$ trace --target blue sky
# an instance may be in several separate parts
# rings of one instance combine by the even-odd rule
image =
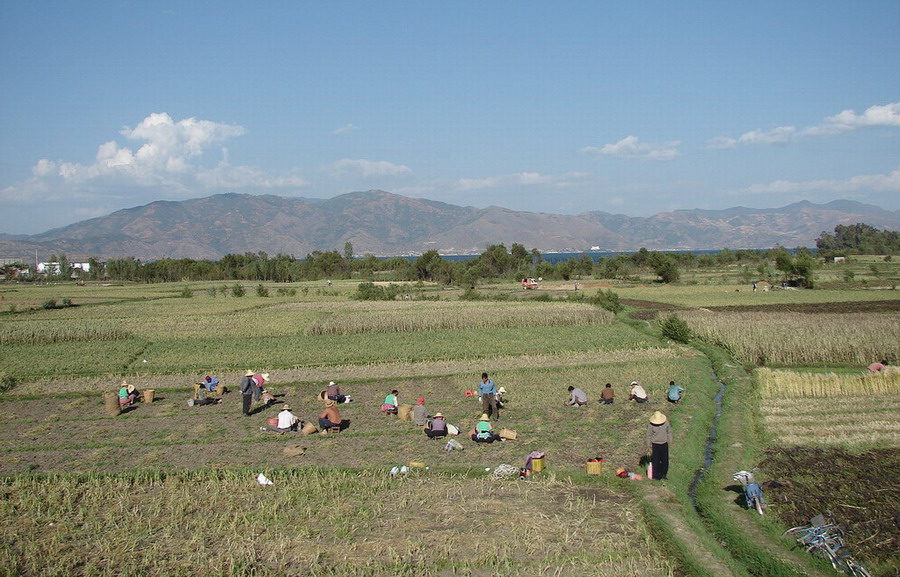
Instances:
[[[674,209],[782,206],[802,199],[819,203],[845,198],[900,210],[900,5],[899,1],[695,2],[396,2],[206,2],[160,1],[32,2],[9,0],[0,9],[0,207],[0,232],[31,234],[157,200],[181,200],[228,192],[323,198],[372,188],[459,205],[567,214],[596,210],[642,217]]]

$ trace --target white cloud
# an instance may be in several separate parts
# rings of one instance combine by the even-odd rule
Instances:
[[[333,163],[330,167],[330,171],[332,175],[337,177],[348,176],[359,176],[367,178],[390,176],[400,176],[412,174],[412,170],[408,166],[395,164],[385,161],[373,161],[362,159],[341,159]]]
[[[624,158],[643,158],[662,161],[673,160],[679,156],[678,146],[680,145],[680,141],[675,141],[659,143],[650,143],[640,142],[638,137],[630,135],[613,144],[607,144],[600,148],[591,146],[582,148],[581,152],[597,156],[602,155]]]
[[[821,122],[814,126],[807,127],[799,131],[793,126],[787,126],[777,127],[766,131],[758,130],[747,132],[736,139],[729,137],[722,136],[711,139],[707,143],[708,148],[732,148],[738,145],[763,145],[783,143],[795,140],[797,136],[825,136],[838,134],[862,128],[879,126],[894,127],[900,127],[900,102],[883,105],[872,106],[861,114],[857,114],[852,110],[845,110],[833,116],[827,117]]]
[[[349,123],[341,127],[337,128],[332,131],[332,134],[337,135],[344,134],[358,130],[360,128],[351,123]]]
[[[769,194],[776,193],[781,194],[804,193],[816,191],[839,193],[843,194],[859,192],[900,192],[900,170],[895,170],[887,174],[863,175],[854,176],[846,179],[823,179],[803,181],[789,181],[783,180],[775,181],[765,184],[755,184],[732,194]]]
[[[845,110],[833,116],[825,118],[819,125],[806,128],[803,133],[815,136],[836,134],[866,127],[883,126],[900,127],[900,102],[883,105],[870,106],[863,114],[858,115],[852,110]]]
[[[462,178],[455,182],[455,189],[461,191],[489,189],[493,188],[513,186],[524,186],[554,184],[559,184],[559,177],[544,175],[534,172],[524,172],[478,179],[468,178]]]

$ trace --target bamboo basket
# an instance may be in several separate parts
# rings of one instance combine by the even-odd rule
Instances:
[[[311,422],[306,422],[302,428],[300,432],[304,435],[309,435],[317,432],[317,427]]]
[[[153,403],[155,394],[155,389],[147,389],[142,392],[142,399],[144,403]]]
[[[586,471],[588,475],[601,475],[602,473],[603,461],[592,461],[594,462],[588,461],[590,462],[586,462]]]

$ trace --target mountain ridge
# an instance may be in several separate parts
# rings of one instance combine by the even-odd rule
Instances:
[[[651,250],[683,250],[757,248],[811,246],[822,231],[831,232],[836,225],[862,222],[878,228],[896,230],[900,224],[900,211],[893,212],[852,200],[836,200],[821,205],[805,200],[778,208],[762,209],[735,207],[720,210],[682,209],[641,218],[595,210],[574,215],[517,211],[495,205],[482,209],[374,190],[346,193],[330,199],[319,199],[228,193],[181,201],[157,201],[31,235],[0,235],[0,259],[35,253],[95,256],[99,258],[132,257],[147,260],[167,258],[217,259],[228,253],[290,254],[301,258],[314,251],[342,250],[347,242],[351,243],[355,254],[404,255],[436,250],[443,254],[478,254],[491,244],[519,244],[545,252],[579,252],[597,246],[606,251]]]

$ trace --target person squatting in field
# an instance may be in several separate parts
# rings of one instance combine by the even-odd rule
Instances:
[[[586,405],[588,401],[586,393],[582,390],[573,386],[569,386],[567,390],[568,390],[570,394],[570,399],[563,403],[566,406],[572,406],[579,407],[583,405]]]
[[[398,396],[400,391],[394,389],[385,398],[381,408],[381,411],[387,414],[398,414],[399,404]]]
[[[118,392],[118,400],[120,407],[132,406],[137,401],[139,394],[133,385],[128,384],[124,379]]]
[[[667,478],[669,463],[669,447],[672,442],[673,435],[671,426],[666,416],[658,410],[651,417],[647,426],[646,439],[647,450],[651,453],[652,479],[657,480],[662,480]]]
[[[348,395],[342,394],[340,387],[334,381],[330,381],[328,386],[326,390],[326,395],[327,399],[333,400],[339,404],[348,403],[352,401],[352,398]]]
[[[671,403],[676,404],[681,401],[684,395],[685,388],[678,385],[673,381],[670,381],[669,386],[667,390],[667,401]]]
[[[614,400],[614,391],[612,387],[611,383],[607,383],[601,393],[600,402],[603,404],[613,404]]]
[[[300,419],[293,414],[289,406],[285,405],[277,416],[277,425],[275,426],[260,427],[260,430],[265,430],[278,432],[282,433],[292,431],[297,431],[301,423]]]
[[[885,368],[888,364],[888,360],[882,360],[879,362],[875,362],[871,364],[866,368],[869,373],[876,373],[883,372]]]
[[[493,381],[488,378],[488,375],[485,371],[481,376],[481,380],[478,386],[478,393],[481,400],[483,413],[496,420],[499,420],[499,412],[496,400],[497,389]]]
[[[486,413],[481,415],[479,420],[470,432],[470,439],[479,443],[491,443],[500,438],[494,434],[492,426],[490,422],[490,418]]]
[[[330,399],[326,401],[324,411],[319,416],[318,422],[321,432],[326,433],[331,427],[341,427],[342,423],[342,418],[334,400]]]
[[[628,400],[633,400],[638,403],[644,403],[648,400],[648,396],[644,388],[639,385],[637,381],[632,381],[631,386],[631,393],[628,398]]]
[[[443,414],[438,411],[424,429],[425,434],[430,438],[446,437],[448,433],[447,425]]]
[[[425,398],[420,396],[412,410],[412,420],[416,426],[424,426],[427,424],[428,420],[427,410],[425,406]]]

